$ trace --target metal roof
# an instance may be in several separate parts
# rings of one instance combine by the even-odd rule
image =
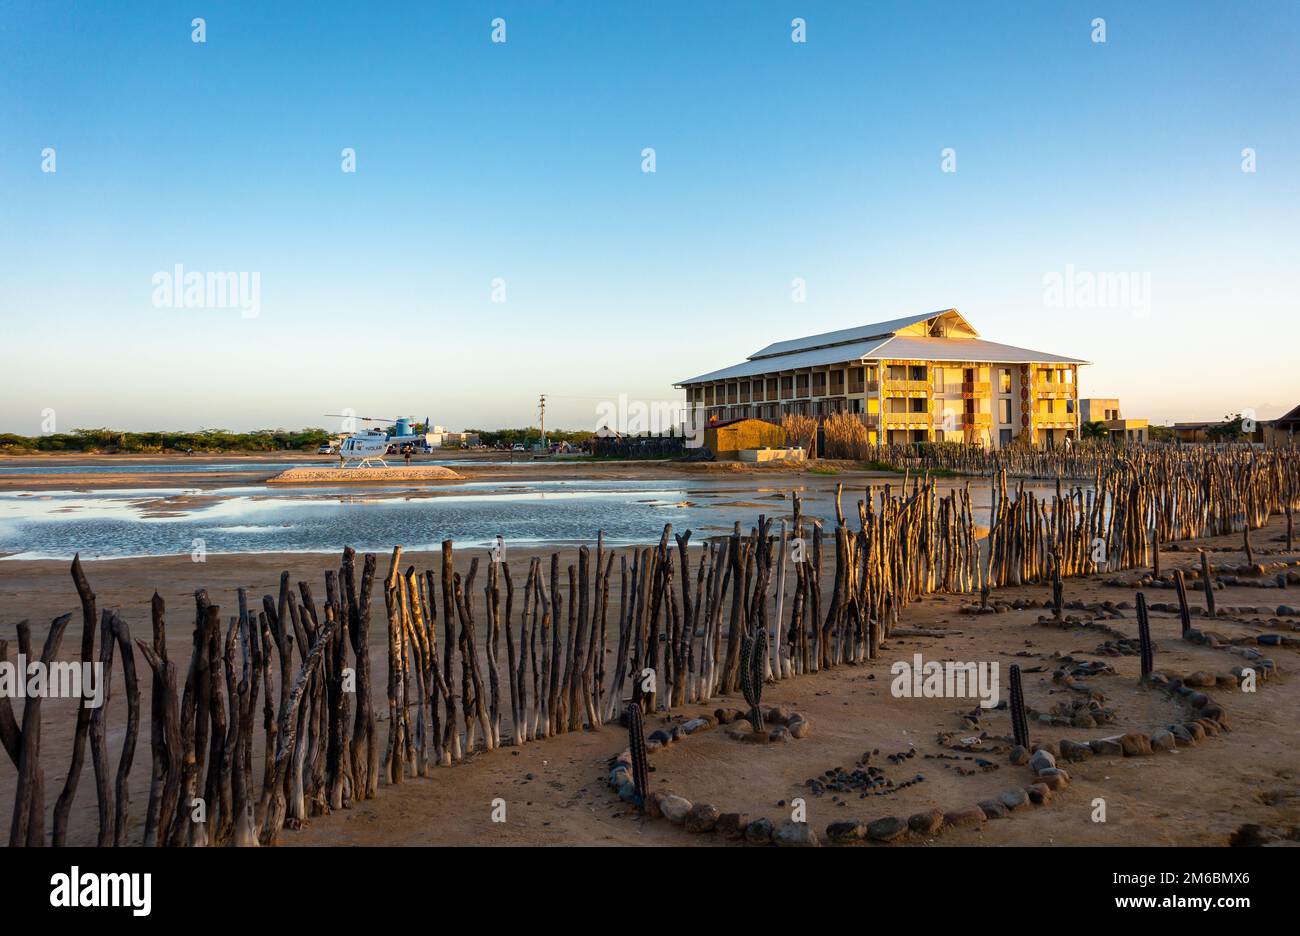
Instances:
[[[895,336],[888,340],[874,357],[880,358],[1001,363],[1054,363],[1087,364],[1092,362],[1055,354],[1016,347],[980,339],[963,339]]]
[[[795,351],[808,350],[837,344],[841,345],[894,334],[899,330],[924,321],[950,313],[956,314],[966,326],[974,330],[954,308],[902,318],[772,343],[749,356],[750,359],[786,354]]]
[[[756,357],[732,366],[676,382],[676,386],[713,381],[748,377],[788,370],[885,359],[1004,363],[1057,363],[1088,364],[1088,361],[1006,345],[981,339],[913,337],[889,336],[847,344],[841,344],[767,357]]]
[[[729,367],[677,382],[676,387],[694,383],[737,378],[799,368],[815,367],[866,359],[870,354],[893,337],[889,335],[871,340],[784,354],[771,358],[750,359]]]

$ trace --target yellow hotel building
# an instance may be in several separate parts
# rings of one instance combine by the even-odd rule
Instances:
[[[677,382],[686,391],[688,403],[701,408],[709,422],[751,417],[776,422],[788,413],[824,418],[838,412],[853,414],[865,424],[871,443],[900,444],[921,441],[955,441],[1001,447],[1015,443],[1054,447],[1079,436],[1078,368],[1088,361],[986,341],[957,310],[951,309],[770,344],[736,365]]]

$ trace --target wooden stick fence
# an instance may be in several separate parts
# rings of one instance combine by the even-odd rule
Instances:
[[[183,677],[167,654],[165,603],[153,595],[151,639],[133,642],[149,667],[151,775],[142,843],[149,846],[273,845],[287,829],[376,795],[381,783],[395,785],[482,752],[603,725],[624,717],[628,701],[645,713],[704,703],[762,679],[782,680],[877,658],[907,603],[935,591],[987,595],[990,588],[1051,580],[1059,596],[1061,578],[1151,566],[1161,542],[1245,531],[1283,513],[1290,520],[1300,489],[1300,453],[1283,449],[1248,454],[1232,450],[1125,455],[1097,468],[1089,487],[1058,482],[1050,497],[1010,482],[1006,466],[996,470],[988,536],[978,537],[969,482],[942,492],[928,471],[867,489],[847,513],[842,485],[836,492],[834,526],[806,515],[796,493],[788,520],[759,516],[756,526],[690,548],[691,535],[665,527],[657,545],[608,551],[602,536],[562,570],[560,554],[531,558],[518,583],[500,549],[489,551],[480,593],[481,556],[457,573],[454,543],[443,541],[438,569],[403,568],[401,546],[394,548],[381,586],[387,622],[387,731],[381,753],[369,640],[377,557],[344,549],[339,568],[326,572],[324,600],[283,572],[277,595],[264,595],[259,608],[241,588],[226,621],[205,590],[196,591],[192,649]],[[87,739],[95,778],[99,845],[127,845],[130,810],[128,784],[140,726],[140,689],[128,626],[116,611],[99,609],[78,559],[71,573],[82,605],[81,661],[121,665],[129,715],[115,776],[109,756],[107,710],[79,707],[68,779],[53,809],[52,843],[63,844]],[[10,845],[45,843],[40,698],[28,699],[19,724],[8,697],[0,697],[0,741],[18,773]],[[41,661],[54,661],[71,614],[52,622]],[[260,695],[263,763],[260,779],[253,773]],[[30,626],[17,625],[19,651],[32,657]],[[832,552],[833,576],[822,583],[823,553]],[[618,602],[611,602],[616,557]]]

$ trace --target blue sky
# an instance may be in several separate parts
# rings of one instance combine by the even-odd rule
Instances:
[[[54,409],[59,427],[169,428],[328,425],[324,412],[427,416],[449,427],[533,424],[537,393],[549,393],[548,425],[590,429],[599,400],[677,398],[672,381],[734,363],[772,340],[956,306],[990,339],[1093,360],[1081,379],[1084,395],[1120,396],[1126,414],[1155,420],[1213,418],[1249,408],[1265,419],[1300,402],[1295,338],[1300,154],[1300,4],[923,2],[545,3],[23,3],[0,0],[0,335],[0,431],[39,433],[43,410]],[[189,271],[254,271],[261,276],[260,310],[155,307],[152,277],[181,263]],[[1151,295],[1143,307],[1058,308],[1045,301],[1044,276],[1067,271],[1145,275]],[[206,43],[191,42],[192,17],[206,18]],[[507,42],[491,43],[492,18],[506,19]],[[807,42],[791,42],[792,18],[807,20]],[[356,173],[340,171],[342,148],[356,150]],[[642,148],[656,149],[656,173],[642,173]],[[57,173],[41,172],[45,148],[56,149]],[[1106,43],[1092,42],[1093,18],[1106,19]],[[807,302],[791,302],[793,279],[806,281]],[[943,149],[955,149],[957,172],[942,172]],[[1244,148],[1256,151],[1256,172],[1241,171]],[[492,302],[493,279],[504,279],[506,302]]]

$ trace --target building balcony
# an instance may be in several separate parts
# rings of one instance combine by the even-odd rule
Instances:
[[[1043,399],[1052,399],[1073,398],[1075,394],[1075,383],[1040,383],[1035,385],[1034,391],[1036,396]]]
[[[960,424],[963,429],[980,429],[991,428],[992,424],[992,414],[988,413],[962,413],[960,416]]]
[[[906,413],[885,413],[884,418],[887,427],[906,427],[929,428],[931,420],[930,414],[908,412]]]
[[[981,397],[986,397],[991,395],[991,383],[987,381],[968,382],[968,381],[961,384],[961,392],[964,398]]]
[[[1048,415],[1039,414],[1035,416],[1033,421],[1035,426],[1042,429],[1071,429],[1076,428],[1075,416],[1071,415],[1054,414]]]
[[[901,396],[928,395],[930,388],[929,380],[890,380],[884,381],[884,392],[886,396]]]

